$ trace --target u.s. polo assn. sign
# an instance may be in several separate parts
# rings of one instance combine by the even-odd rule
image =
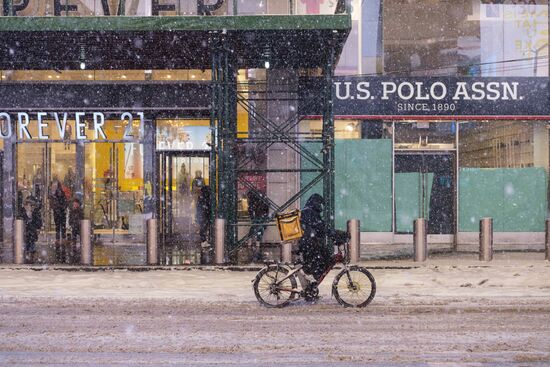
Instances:
[[[334,104],[334,114],[338,116],[386,117],[413,116],[452,116],[456,117],[479,116],[514,116],[533,117],[550,116],[548,82],[547,78],[500,78],[420,77],[412,78],[376,77],[339,77],[334,80],[333,96]],[[302,95],[301,113],[307,115],[318,115],[322,113],[322,106],[312,100],[314,94],[308,86],[316,85],[306,80]]]

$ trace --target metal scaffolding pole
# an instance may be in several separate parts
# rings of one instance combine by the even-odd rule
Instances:
[[[332,250],[333,240],[330,235],[333,231],[335,227],[335,190],[334,179],[335,167],[334,144],[334,120],[332,92],[334,61],[334,48],[331,46],[330,55],[328,61],[324,68],[323,73],[324,82],[323,91],[324,95],[323,102],[323,125],[322,136],[323,146],[322,150],[323,154],[324,177],[323,182],[323,196],[325,200],[324,214],[324,218],[327,228],[325,241],[327,246]]]
[[[212,200],[212,215],[218,218],[225,219],[227,224],[225,233],[226,249],[230,252],[237,243],[237,187],[236,164],[237,114],[236,106],[237,90],[237,67],[228,41],[222,37],[214,40],[216,44],[212,58],[212,84],[214,89],[212,95],[212,103],[211,126],[215,148],[211,153],[210,173],[214,174],[210,179],[216,201]],[[217,169],[218,175],[216,175],[216,165]]]

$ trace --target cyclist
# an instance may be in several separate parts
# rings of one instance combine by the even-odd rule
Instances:
[[[302,255],[303,259],[303,269],[305,273],[313,276],[317,282],[324,272],[330,262],[332,252],[325,246],[326,224],[322,217],[323,208],[324,204],[324,200],[322,196],[316,193],[310,196],[306,203],[301,215],[301,223],[304,233],[298,244],[299,246],[299,251]]]

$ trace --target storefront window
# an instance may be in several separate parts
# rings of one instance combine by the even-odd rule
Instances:
[[[76,252],[75,247],[67,227],[69,209],[76,194],[77,188],[76,161],[74,145],[59,143],[19,143],[17,147],[17,175],[16,214],[18,218],[26,215],[30,217],[35,216],[34,221],[29,221],[26,229],[36,240],[32,242],[26,243],[26,250],[35,254],[33,261],[39,263],[72,262]]]
[[[111,70],[13,70],[5,70],[0,72],[2,82],[15,81],[36,81],[40,82],[45,81],[51,82],[62,81],[147,81],[151,80],[158,81],[207,81],[211,80],[211,70]]]
[[[546,121],[477,121],[461,123],[459,133],[459,227],[461,232],[477,232],[479,219],[483,217],[492,217],[494,221],[494,230],[498,232],[544,232],[544,222],[547,215],[547,181],[549,162],[549,141]]]
[[[544,0],[530,1],[528,5],[523,1],[492,1],[466,0],[449,2],[431,1],[426,0],[412,2],[397,0],[383,1],[383,36],[385,72],[409,75],[448,75],[495,76],[548,76],[548,2]]]
[[[455,151],[456,131],[456,122],[440,121],[395,121],[394,126],[394,157],[395,233],[404,234],[411,234],[413,230],[413,223],[416,218],[425,218],[427,222],[427,230],[429,234],[438,235],[454,234],[456,171],[456,155]]]
[[[159,223],[163,248],[162,262],[168,264],[200,263],[200,243],[208,240],[208,233],[207,218],[210,206],[210,158],[211,142],[210,121],[197,119],[164,119],[156,121],[156,145],[159,185],[158,197],[159,201]]]
[[[144,242],[144,198],[143,145],[139,143],[125,143],[96,142],[85,145],[85,167],[84,192],[85,206],[93,225],[95,240],[95,265],[132,264],[141,264],[146,260],[142,257]]]
[[[390,121],[370,120],[366,120],[361,122],[362,134],[362,139],[392,139],[393,131],[393,123]]]
[[[395,149],[454,149],[456,137],[456,122],[436,121],[404,121],[395,123]]]
[[[335,128],[335,139],[361,139],[361,121],[357,120],[335,120],[334,124]],[[304,120],[300,125],[300,131],[302,138],[312,138],[319,137],[322,132],[322,127],[323,125],[322,120]]]
[[[211,133],[209,120],[171,120],[163,119],[156,122],[156,149],[159,151],[211,151]]]
[[[517,168],[534,167],[537,160],[537,166],[547,169],[547,165],[538,155],[543,154],[544,145],[537,142],[535,150],[535,134],[549,140],[544,135],[546,131],[538,131],[538,123],[514,121],[478,121],[474,122],[460,122],[460,166],[464,168]]]
[[[94,238],[94,265],[142,264],[144,260],[142,255],[144,243],[144,147],[140,140],[143,136],[141,123],[137,120],[128,127],[121,120],[105,120],[100,132],[92,128],[93,122],[85,119],[79,124],[62,114],[58,121],[46,119],[40,121],[32,119],[25,126],[25,117],[17,126],[16,158],[17,198],[16,215],[21,216],[30,205],[40,212],[41,225],[34,229],[37,235],[35,262],[49,263],[58,262],[71,263],[78,262],[78,251],[80,219],[91,219]],[[82,212],[79,217],[73,213],[77,206]]]

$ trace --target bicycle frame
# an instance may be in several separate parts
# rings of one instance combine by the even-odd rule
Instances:
[[[319,286],[328,274],[334,267],[338,263],[342,263],[349,279],[348,265],[349,261],[348,253],[347,249],[349,245],[348,241],[338,246],[338,252],[331,257],[331,260],[325,271],[322,275],[317,282]],[[295,289],[291,289],[283,287],[278,287],[282,282],[288,279],[296,274],[297,277],[300,282],[301,288],[304,289],[307,281],[304,274],[302,270],[303,266],[301,263],[295,266],[293,264],[281,265],[278,261],[277,266],[277,270],[275,278],[277,279],[278,270],[280,266],[285,266],[291,270],[287,275],[276,282],[275,285],[281,290],[294,293],[300,293],[302,290]],[[343,250],[339,248],[343,246]]]

